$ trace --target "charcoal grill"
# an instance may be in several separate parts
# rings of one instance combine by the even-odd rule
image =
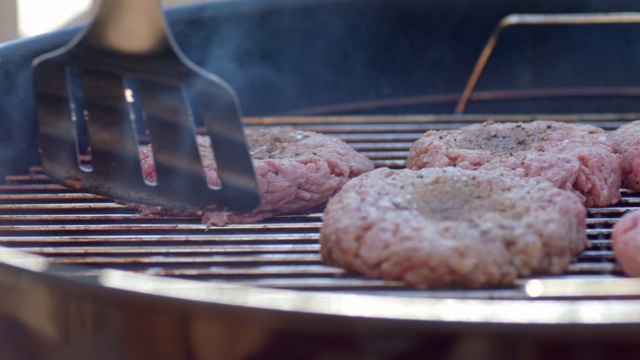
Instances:
[[[281,216],[255,224],[234,225],[206,230],[197,217],[142,216],[107,198],[76,192],[50,182],[38,165],[29,113],[30,96],[13,92],[29,81],[23,62],[37,51],[58,46],[78,30],[71,30],[5,46],[6,57],[0,56],[1,91],[21,100],[17,115],[6,110],[17,104],[0,100],[5,143],[13,145],[0,150],[8,166],[0,171],[6,182],[0,186],[0,348],[6,358],[45,359],[87,358],[220,359],[330,359],[445,358],[449,359],[574,358],[603,358],[640,355],[640,284],[623,276],[614,259],[610,239],[611,228],[624,212],[640,207],[640,194],[624,190],[622,202],[605,208],[589,209],[587,234],[591,247],[583,252],[565,276],[521,279],[514,287],[476,290],[413,290],[400,282],[370,279],[322,264],[319,254],[320,213]],[[517,10],[499,2],[491,12],[480,44],[463,44],[474,50],[452,77],[414,94],[394,94],[396,84],[382,83],[366,96],[348,96],[353,88],[337,86],[333,95],[324,95],[326,87],[313,94],[314,83],[305,84],[301,95],[284,103],[254,101],[250,86],[228,74],[249,116],[244,119],[247,127],[291,126],[337,136],[373,160],[377,167],[403,168],[410,144],[428,129],[448,129],[485,121],[527,121],[546,119],[591,124],[611,130],[640,117],[637,106],[640,88],[620,80],[600,86],[600,74],[586,73],[584,83],[561,88],[552,83],[528,89],[522,84],[492,87],[480,81],[466,109],[470,114],[453,114],[476,57],[498,19]],[[275,0],[258,5],[248,1],[233,5],[223,3],[196,7],[198,14],[222,14],[237,20],[250,13],[257,27],[274,24],[293,15],[330,14],[351,19],[354,15],[339,7],[348,4],[361,14],[394,14],[388,1],[365,1],[367,8],[347,1],[300,1],[298,7]],[[194,8],[180,8],[169,15],[192,32],[204,24],[188,19]],[[575,11],[586,4],[577,0],[564,9],[542,9],[550,11]],[[206,60],[196,46],[185,48],[197,60]],[[540,116],[525,109],[532,104],[544,110]],[[496,82],[524,70],[516,66]],[[638,10],[610,3],[613,10]],[[351,34],[354,42],[361,40],[366,32]],[[634,80],[639,74],[630,71],[624,79]],[[211,30],[225,33],[225,24]],[[213,66],[217,73],[231,70]],[[446,86],[454,86],[458,91],[447,92]],[[364,80],[361,89],[373,85]]]

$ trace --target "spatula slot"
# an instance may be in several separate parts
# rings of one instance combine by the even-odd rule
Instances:
[[[137,85],[145,113],[146,121],[149,126],[149,133],[153,147],[153,151],[158,182],[171,182],[179,186],[188,186],[185,182],[200,178],[203,183],[205,178],[204,165],[199,147],[196,141],[196,130],[184,89],[181,85],[149,80],[143,80],[137,79]],[[216,182],[211,183],[211,189],[220,183]]]
[[[231,89],[214,75],[210,73],[208,77],[193,78],[188,85],[191,89],[191,98],[195,113],[201,116],[210,138],[217,165],[217,173],[223,188],[227,187],[230,194],[242,191],[252,187],[253,179],[247,176],[236,176],[240,174],[253,174],[253,168],[244,135],[239,107]]]
[[[125,87],[121,76],[110,72],[90,69],[82,71],[82,76],[86,111],[87,115],[87,126],[92,152],[93,171],[96,176],[118,183],[124,177],[128,177],[131,182],[143,182],[143,175],[138,154],[138,143],[134,128],[134,124],[128,111],[124,93]]]
[[[80,70],[72,66],[66,67],[67,86],[67,90],[69,97],[69,102],[71,118],[73,122],[75,130],[76,147],[78,158],[78,165],[81,170],[85,172],[91,172],[93,168],[91,157],[91,149],[88,136],[87,123],[87,115],[83,90],[82,77]]]
[[[133,76],[125,75],[123,78],[123,94],[129,117],[132,123],[136,137],[136,141],[140,147],[147,145],[152,147],[149,130],[137,79]],[[142,154],[139,153],[139,160],[143,170],[145,166],[145,162],[155,165],[155,159],[152,151],[145,153],[145,159],[143,159]],[[146,184],[154,187],[157,183],[157,179],[144,176],[144,169],[143,172],[143,177]]]
[[[58,181],[72,187],[81,187],[80,174],[84,173],[81,167],[81,159],[78,148],[77,132],[73,120],[70,90],[68,83],[69,75],[69,66],[62,62],[52,60],[41,63],[33,73],[35,96],[38,104],[37,113],[39,132],[40,153],[52,155],[42,157],[42,164],[46,171],[50,171],[52,177]]]

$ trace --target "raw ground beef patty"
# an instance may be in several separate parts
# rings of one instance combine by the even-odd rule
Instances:
[[[602,129],[589,125],[564,123],[549,121],[535,121],[530,123],[501,123],[487,122],[453,130],[435,131],[428,131],[412,145],[407,162],[407,168],[415,169],[452,166],[470,170],[483,169],[487,170],[506,169],[520,176],[527,177],[541,177],[551,182],[559,188],[572,191],[581,198],[586,206],[605,206],[616,203],[621,198],[620,189],[622,166],[622,157],[616,153],[610,136]]]
[[[325,262],[376,278],[401,280],[417,288],[433,288],[453,286],[482,287],[512,284],[517,277],[538,273],[560,274],[586,246],[586,209],[578,197],[570,192],[559,189],[541,178],[522,178],[503,171],[473,171],[448,167],[417,170],[379,168],[350,181],[330,200],[325,209],[321,231],[321,254]]]
[[[625,274],[636,277],[640,276],[640,210],[636,210],[624,214],[618,222],[614,225],[611,237],[612,241],[612,245],[617,262],[619,263]]]
[[[262,200],[259,206],[251,212],[244,213],[216,212],[203,212],[203,222],[210,226],[223,226],[229,223],[247,223],[256,222],[280,214],[290,214],[312,209],[323,204],[351,178],[373,169],[375,165],[368,159],[339,139],[312,132],[296,130],[291,128],[246,128],[245,132],[253,163],[261,192]],[[208,137],[198,136],[198,142],[204,155],[203,160],[209,183],[219,185],[216,166]],[[151,156],[151,149],[148,145],[140,150],[144,175],[147,180],[155,181],[155,170]],[[133,204],[144,214],[177,214],[173,210],[152,206]]]
[[[640,191],[640,120],[623,125],[611,133],[612,138],[617,151],[622,157],[622,186],[623,186],[635,191]]]

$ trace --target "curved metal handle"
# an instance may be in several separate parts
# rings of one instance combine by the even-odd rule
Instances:
[[[162,51],[170,45],[165,29],[165,21],[159,0],[102,0],[98,7],[96,16],[81,41],[87,41],[93,45],[115,51],[131,54],[136,54]]]
[[[462,94],[455,108],[455,113],[463,113],[475,87],[497,43],[498,39],[502,32],[508,27],[520,25],[578,25],[603,24],[640,23],[640,13],[636,12],[623,12],[621,13],[602,13],[580,14],[515,14],[509,15],[503,18],[496,27],[485,45]]]

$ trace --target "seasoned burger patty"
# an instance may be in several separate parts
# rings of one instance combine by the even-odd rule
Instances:
[[[247,223],[256,222],[280,214],[287,214],[305,211],[324,204],[327,200],[351,178],[373,169],[374,165],[369,159],[357,152],[339,139],[312,132],[296,130],[289,128],[271,128],[267,129],[247,128],[245,131],[262,197],[260,205],[252,211],[247,213],[215,212],[203,212],[203,222],[210,226],[223,226],[228,223]],[[209,137],[199,136],[198,140],[209,183],[213,185],[219,185],[215,160],[210,148]],[[155,181],[155,169],[151,157],[151,148],[148,146],[141,149],[141,155],[144,174],[147,180]],[[173,210],[154,206],[136,205],[144,213],[165,213],[176,214]]]
[[[611,237],[615,258],[622,268],[625,274],[632,276],[640,276],[640,210],[636,210],[631,212],[624,214],[620,220],[614,225]]]
[[[529,123],[499,123],[489,122],[473,125],[459,129],[442,131],[428,131],[412,145],[406,167],[413,169],[450,166],[473,170],[480,169],[488,170],[505,169],[522,177],[541,177],[551,182],[559,188],[572,191],[581,198],[586,206],[605,206],[618,202],[621,197],[619,189],[621,180],[622,158],[616,153],[610,136],[602,129],[589,125],[571,124],[549,121],[536,121]]]
[[[330,200],[324,212],[324,221],[321,231],[321,254],[325,262],[377,278],[401,280],[417,288],[428,288],[454,286],[481,287],[512,284],[517,276],[526,276],[532,273],[560,274],[586,245],[586,209],[579,198],[570,192],[559,189],[541,178],[523,178],[504,171],[473,171],[448,167],[417,170],[379,168],[350,181]]]
[[[611,133],[612,138],[617,151],[622,157],[622,186],[623,186],[635,191],[640,191],[640,120],[628,123],[620,127]]]

